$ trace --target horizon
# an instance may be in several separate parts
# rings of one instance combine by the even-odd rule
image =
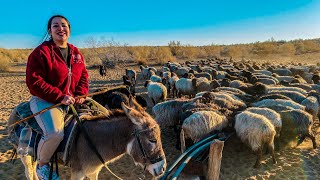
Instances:
[[[167,46],[170,41],[178,41],[183,45],[201,46],[206,45],[221,45],[244,44],[267,41],[272,38],[276,41],[283,40],[288,41],[300,39],[316,39],[320,37],[320,25],[315,20],[320,19],[320,14],[318,10],[320,6],[320,1],[300,0],[293,2],[286,0],[279,2],[275,0],[258,2],[250,0],[243,2],[232,0],[222,2],[200,1],[177,1],[171,2],[167,0],[151,3],[147,1],[132,2],[128,1],[87,3],[87,1],[65,2],[58,0],[52,3],[36,0],[29,2],[17,1],[21,3],[5,1],[0,9],[0,16],[7,17],[9,13],[11,18],[4,18],[1,23],[8,26],[0,29],[0,48],[11,49],[33,49],[41,43],[46,31],[47,20],[54,14],[63,14],[71,23],[71,34],[69,42],[80,48],[89,48],[90,44],[86,43],[90,38],[99,41],[112,41],[130,46]],[[15,7],[14,13],[7,7]]]

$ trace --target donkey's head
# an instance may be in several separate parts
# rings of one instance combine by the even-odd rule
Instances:
[[[134,99],[130,98],[130,105],[133,107],[129,107],[122,103],[122,107],[124,111],[134,125],[134,130],[132,133],[133,137],[131,141],[127,145],[127,152],[133,159],[136,165],[140,165],[142,168],[146,168],[153,176],[158,176],[164,173],[166,166],[166,161],[164,152],[162,148],[159,125],[156,122],[145,110],[136,103]]]

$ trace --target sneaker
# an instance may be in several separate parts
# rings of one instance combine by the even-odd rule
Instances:
[[[37,175],[39,179],[40,180],[49,180],[50,170],[50,169],[49,165],[44,165],[41,167],[40,168],[37,164],[36,171]],[[53,171],[52,174],[52,180],[60,180],[59,176],[57,175],[55,171]]]

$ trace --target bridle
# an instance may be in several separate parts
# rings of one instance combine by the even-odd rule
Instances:
[[[144,171],[146,168],[147,160],[148,160],[152,163],[150,164],[154,164],[163,160],[164,160],[164,157],[162,156],[157,157],[152,159],[152,158],[149,157],[145,151],[145,149],[142,144],[141,142],[140,135],[143,132],[149,131],[153,131],[153,130],[156,126],[155,124],[153,127],[140,130],[137,129],[136,128],[132,134],[134,135],[138,143],[140,149],[142,153],[145,164],[144,162]]]

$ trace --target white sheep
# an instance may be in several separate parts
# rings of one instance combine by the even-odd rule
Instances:
[[[185,133],[185,137],[190,138],[194,141],[192,142],[197,142],[206,135],[214,130],[216,130],[220,131],[228,125],[228,122],[226,117],[220,114],[215,111],[199,111],[192,114],[192,115],[185,119],[182,125],[182,129],[183,129]]]
[[[217,80],[214,80],[210,81],[202,81],[198,83],[197,88],[197,92],[208,91],[210,91],[218,87],[220,87],[220,85],[218,81]]]
[[[217,90],[220,91],[228,91],[236,93],[242,95],[246,95],[246,93],[239,89],[230,87],[218,87]]]
[[[281,76],[291,76],[292,74],[292,72],[288,69],[283,69],[281,68],[277,69],[272,69],[271,67],[270,71],[277,74]]]
[[[129,79],[131,83],[135,85],[136,84],[137,76],[137,72],[135,70],[131,69],[125,69],[125,73],[128,78]]]
[[[282,90],[293,91],[298,92],[306,96],[308,92],[303,89],[296,87],[292,87],[276,86],[269,86],[258,82],[258,83],[255,84],[252,88],[252,90],[258,94],[263,95],[261,94],[266,94],[273,91],[284,91]]]
[[[197,90],[197,79],[193,78],[195,79],[180,78],[180,79],[176,81],[175,86],[177,91],[178,97],[181,97],[181,95],[189,95],[190,97],[195,95]]]
[[[277,83],[277,82],[270,78],[258,78],[254,76],[251,78],[251,79],[253,83],[260,82],[267,85],[276,85]]]
[[[292,87],[296,87],[306,90],[308,92],[314,89],[312,87],[310,84],[294,83],[290,83],[288,84],[283,84],[286,86]]]
[[[150,80],[153,82],[156,82],[161,83],[162,82],[162,78],[159,76],[154,74],[150,76]],[[153,72],[153,71],[152,70],[152,72]]]
[[[263,100],[250,104],[255,107],[266,106],[274,106],[278,105],[287,106],[291,107],[295,109],[305,110],[305,106],[301,105],[300,104],[295,102],[291,100],[277,99],[263,99]]]
[[[312,96],[310,96],[306,98],[301,102],[301,106],[302,105],[306,107],[306,111],[310,113],[313,117],[314,122],[315,121],[319,113],[319,107],[320,109],[319,103],[316,97]]]
[[[306,96],[296,91],[282,90],[272,90],[274,91],[269,91],[268,94],[280,94],[290,98],[292,100],[298,103],[301,103],[306,97]]]
[[[268,108],[255,107],[251,107],[249,108],[248,108],[244,111],[247,111],[258,114],[265,116],[274,126],[277,134],[276,133],[276,137],[278,137],[280,136],[280,132],[282,127],[282,123],[280,114],[273,110]]]
[[[271,72],[267,70],[255,70],[254,73],[259,73],[270,76],[272,75],[272,72]]]
[[[165,101],[167,97],[167,90],[165,86],[163,84],[155,82],[151,82],[150,80],[147,80],[145,84],[145,87],[147,87],[148,95],[148,97],[152,100],[153,104],[154,105],[161,101]]]
[[[144,67],[145,66],[141,65],[140,68],[143,79],[147,79],[148,74],[149,70],[149,67],[148,66]]]
[[[185,74],[189,72],[190,68],[188,67],[182,67],[178,68],[175,72],[178,76],[179,77],[181,77]]]
[[[171,74],[173,75],[169,78],[168,82],[169,80],[169,85],[171,89],[172,97],[175,98],[173,97],[177,96],[177,92],[175,83],[179,80],[179,77],[174,73]]]
[[[189,138],[195,143],[199,141],[211,132],[215,130],[220,131],[224,128],[228,126],[228,121],[226,117],[220,114],[215,111],[199,111],[194,113],[185,119],[182,125],[182,129],[184,134],[185,139]],[[185,146],[183,143],[181,146],[183,149]],[[180,142],[184,142],[183,140]],[[184,151],[184,149],[181,150]]]
[[[180,116],[182,112],[182,106],[187,103],[197,100],[199,98],[194,98],[196,99],[179,99],[171,100],[159,103],[155,105],[152,109],[153,114],[155,115],[155,119],[160,126],[165,127],[169,127],[177,125],[179,120],[180,120]]]
[[[237,135],[241,140],[243,142],[249,145],[249,146],[253,151],[257,153],[257,158],[256,162],[254,166],[256,168],[260,167],[261,164],[262,152],[264,144],[267,144],[269,152],[270,152],[272,156],[273,162],[275,165],[276,161],[274,151],[274,138],[276,134],[275,128],[274,127],[268,119],[264,116],[254,113],[248,111],[244,111],[241,113],[236,115],[235,118],[235,128]]]
[[[283,81],[287,81],[290,82],[295,79],[294,78],[293,76],[280,76],[277,74],[273,73],[273,75],[272,73],[273,77],[275,77],[279,82]]]
[[[234,80],[232,81],[231,81],[229,86],[233,88],[246,87],[248,86],[243,82],[239,80]]]

